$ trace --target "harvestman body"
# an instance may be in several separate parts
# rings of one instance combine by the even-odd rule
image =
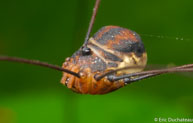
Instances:
[[[101,28],[93,37],[89,38],[98,8],[100,0],[96,0],[95,6],[86,37],[83,46],[70,57],[66,59],[62,67],[61,67],[43,62],[36,61],[19,58],[4,56],[0,56],[0,61],[12,61],[16,62],[32,64],[46,67],[61,71],[63,71],[63,75],[61,83],[65,85],[72,90],[78,93],[87,94],[104,94],[118,89],[126,85],[126,84],[154,76],[166,73],[177,72],[193,72],[193,64],[189,64],[181,66],[176,67],[157,70],[144,71],[140,72],[145,68],[147,60],[147,55],[143,44],[140,37],[136,32],[117,26],[106,26]]]
[[[138,34],[130,30],[115,26],[106,26],[101,29],[92,37],[88,41],[85,47],[89,48],[91,50],[85,54],[81,49],[76,52],[72,57],[68,58],[64,64],[63,63],[63,68],[68,69],[80,74],[80,78],[74,77],[73,75],[66,73],[63,74],[63,77],[61,82],[71,89],[75,91],[80,93],[101,94],[107,93],[117,89],[125,85],[128,82],[123,79],[116,81],[111,81],[107,76],[97,81],[95,77],[98,74],[109,71],[114,70],[128,66],[137,67],[126,70],[121,71],[111,75],[118,76],[141,71],[146,66],[147,56],[145,51],[144,46]],[[141,65],[143,67],[136,68]]]

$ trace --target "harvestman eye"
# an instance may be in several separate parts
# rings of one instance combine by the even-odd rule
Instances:
[[[0,56],[0,61],[6,61],[23,63],[37,65],[49,68],[63,72],[63,76],[61,80],[61,83],[67,86],[67,87],[75,92],[83,94],[105,94],[116,90],[128,84],[141,80],[155,76],[167,73],[182,72],[193,72],[193,64],[188,64],[180,66],[169,68],[155,70],[143,71],[146,65],[147,59],[147,54],[145,50],[144,46],[140,37],[137,33],[128,29],[117,26],[103,26],[92,38],[90,35],[95,19],[97,11],[99,6],[100,0],[96,0],[93,12],[83,46],[70,57],[66,59],[62,67],[35,60],[30,60],[21,58],[5,56]]]
[[[91,49],[87,47],[83,47],[82,49],[82,53],[84,56],[89,55],[91,55]]]

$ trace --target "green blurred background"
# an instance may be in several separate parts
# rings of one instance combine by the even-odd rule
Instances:
[[[161,117],[165,118],[172,117],[174,118],[179,117],[193,118],[193,74],[177,75],[172,74],[159,76],[129,85],[115,92],[105,95],[82,95],[74,93],[59,83],[62,75],[60,72],[41,67],[4,62],[0,62],[0,123],[82,123],[100,123],[98,122],[113,123],[122,122],[129,123],[149,123],[154,122],[155,117]],[[61,65],[65,58],[72,55],[82,44],[86,33],[94,2],[93,0],[18,0],[0,0],[0,55],[4,55],[15,56],[32,59],[37,59],[43,61],[47,61],[50,63]],[[148,55],[148,64],[155,64],[163,66],[168,66],[169,64],[180,65],[189,63],[193,63],[193,0],[135,0],[102,0],[92,34],[104,25],[117,25],[134,30],[140,34],[145,45]]]

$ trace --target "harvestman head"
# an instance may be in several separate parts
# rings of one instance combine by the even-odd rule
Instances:
[[[180,66],[170,68],[160,69],[155,70],[143,71],[146,65],[147,55],[143,44],[141,40],[139,35],[135,32],[121,27],[115,26],[106,26],[101,28],[93,37],[89,38],[95,20],[96,14],[101,0],[96,0],[89,26],[85,39],[83,46],[70,57],[66,59],[62,67],[35,60],[30,60],[21,58],[5,56],[0,56],[0,61],[6,61],[24,63],[42,66],[64,72],[61,82],[61,83],[65,85],[72,90],[78,93],[87,94],[103,94],[108,93],[124,86],[127,84],[141,80],[147,78],[167,73],[182,72],[193,72],[193,64],[188,64]]]

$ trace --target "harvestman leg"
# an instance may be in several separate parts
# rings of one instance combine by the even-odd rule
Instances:
[[[110,75],[108,76],[108,80],[112,82],[117,81],[123,79],[124,83],[126,84],[130,84],[130,83],[145,79],[151,77],[152,77],[156,75],[160,75],[158,74],[149,74],[138,76],[132,76],[132,74],[129,74],[120,76]]]

